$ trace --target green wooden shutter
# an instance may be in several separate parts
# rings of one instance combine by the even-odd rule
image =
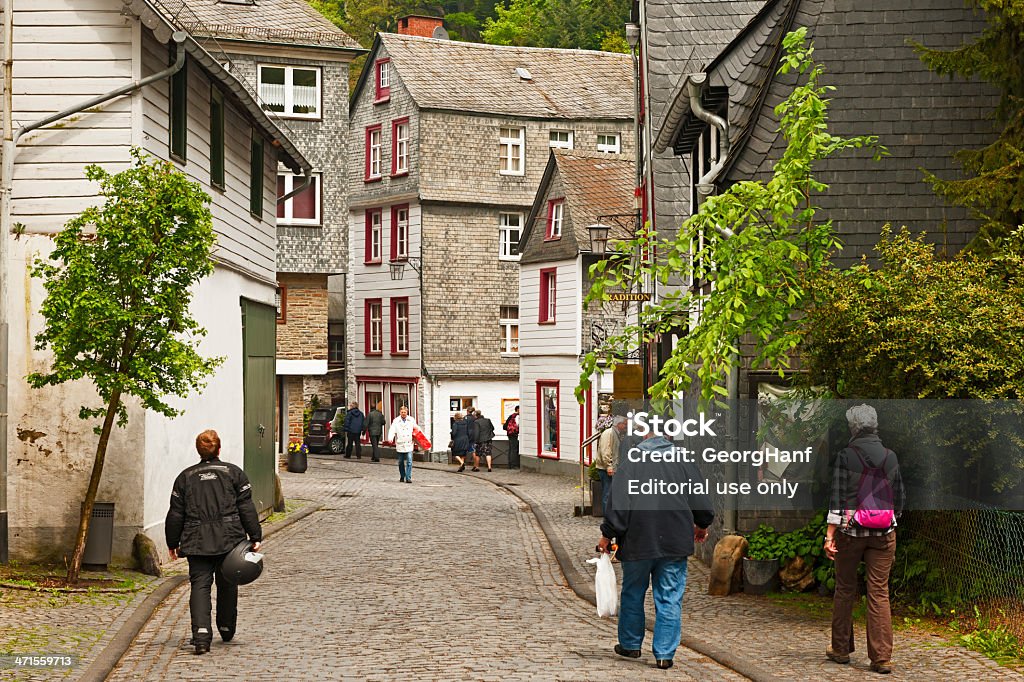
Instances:
[[[254,128],[251,134],[250,192],[250,213],[261,220],[263,211],[264,177],[264,142]]]

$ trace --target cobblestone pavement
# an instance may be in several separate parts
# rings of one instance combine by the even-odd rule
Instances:
[[[160,582],[148,582],[138,592],[116,593],[63,593],[52,591],[32,591],[0,587],[0,654],[22,655],[74,656],[74,667],[52,668],[3,667],[7,664],[0,664],[0,680],[40,681],[73,679],[84,670],[113,637],[134,610]],[[134,579],[149,581],[149,577],[133,574]],[[88,578],[95,574],[84,573]]]
[[[683,633],[751,660],[768,675],[774,675],[782,679],[861,680],[870,676],[863,625],[856,626],[858,652],[852,654],[852,665],[840,666],[827,661],[823,653],[829,641],[830,620],[797,608],[782,606],[770,598],[739,594],[726,597],[712,597],[706,594],[708,570],[700,561],[691,558],[683,611]],[[600,536],[600,519],[572,517],[573,506],[581,501],[578,481],[563,477],[497,469],[492,473],[473,474],[511,485],[545,514],[577,569],[592,580],[594,568],[585,563]],[[912,629],[899,629],[894,635],[894,675],[884,679],[929,680],[1024,680],[1024,675],[1003,667],[978,653],[950,645],[943,637]],[[830,602],[823,600],[823,610],[830,615]]]
[[[368,680],[423,679],[460,680],[734,680],[743,678],[696,652],[680,648],[672,671],[655,670],[649,649],[640,661],[623,660],[610,652],[615,640],[615,621],[598,619],[593,608],[570,591],[529,508],[513,495],[486,482],[419,467],[414,471],[414,485],[399,484],[394,462],[378,464],[312,457],[309,471],[302,475],[282,474],[287,496],[319,500],[324,509],[271,537],[266,544],[267,574],[241,592],[238,635],[230,644],[215,641],[211,653],[198,658],[189,649],[188,589],[178,590],[162,604],[108,680],[207,680],[211,679]]]

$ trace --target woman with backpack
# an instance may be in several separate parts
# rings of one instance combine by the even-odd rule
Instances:
[[[858,590],[858,569],[861,562],[865,563],[868,610],[867,617],[867,646],[871,671],[882,674],[891,673],[893,638],[889,593],[889,577],[895,556],[897,519],[903,507],[904,491],[896,454],[884,447],[877,433],[878,421],[876,410],[867,404],[850,407],[846,415],[852,439],[836,458],[824,550],[827,556],[835,561],[835,592],[830,646],[826,650],[826,657],[835,663],[848,664],[854,648],[852,613]]]

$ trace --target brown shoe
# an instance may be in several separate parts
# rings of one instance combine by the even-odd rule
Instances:
[[[850,660],[850,656],[847,654],[840,654],[836,652],[829,646],[826,650],[826,657],[831,661],[840,664],[849,664]]]
[[[890,663],[886,662],[872,662],[870,666],[870,671],[880,674],[888,674],[892,673],[892,667]]]

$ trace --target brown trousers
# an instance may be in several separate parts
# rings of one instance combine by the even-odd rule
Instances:
[[[866,565],[867,613],[867,643],[869,659],[874,663],[890,663],[892,654],[893,636],[889,592],[889,578],[895,555],[896,535],[895,530],[884,536],[853,537],[838,531],[835,536],[837,552],[835,560],[836,580],[832,625],[832,650],[839,654],[849,654],[855,650],[852,617],[854,603],[858,596],[858,568],[862,559]]]

